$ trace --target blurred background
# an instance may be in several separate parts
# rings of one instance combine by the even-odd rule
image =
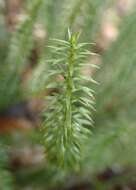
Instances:
[[[105,190],[136,190],[136,4],[135,0],[0,0],[0,190]],[[42,115],[43,108],[46,103],[44,97],[52,92],[45,89],[48,82],[48,70],[51,66],[46,60],[52,56],[52,51],[47,47],[52,43],[49,39],[54,38],[65,39],[67,34],[68,27],[75,32],[81,31],[80,42],[95,43],[87,48],[100,55],[88,57],[88,63],[98,65],[100,69],[93,69],[85,68],[83,72],[87,76],[93,76],[100,84],[93,87],[96,93],[95,107],[96,111],[93,115],[94,124],[92,137],[85,143],[81,169],[78,173],[70,170],[66,171],[55,167],[47,162],[43,146],[40,141],[39,128],[43,120]]]

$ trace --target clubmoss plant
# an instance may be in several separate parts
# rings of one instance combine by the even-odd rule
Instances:
[[[51,46],[54,52],[51,60],[47,60],[52,64],[49,73],[50,84],[46,87],[50,89],[55,89],[52,94],[45,98],[48,102],[48,108],[45,109],[44,114],[44,121],[42,129],[44,136],[43,140],[45,145],[47,158],[51,163],[55,163],[57,166],[66,167],[78,168],[82,156],[82,145],[84,144],[85,140],[91,133],[90,128],[93,122],[91,115],[91,108],[93,109],[94,100],[93,91],[90,87],[91,87],[94,80],[90,77],[83,76],[82,70],[87,63],[85,63],[87,60],[87,56],[92,54],[92,53],[84,49],[87,43],[78,43],[79,34],[72,34],[68,29],[68,40],[66,41],[54,39],[57,44],[56,46]]]

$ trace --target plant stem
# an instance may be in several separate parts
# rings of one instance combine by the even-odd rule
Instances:
[[[66,126],[64,126],[65,130],[67,131],[67,135],[70,136],[71,136],[72,132],[72,98],[73,84],[74,86],[73,81],[73,66],[75,58],[74,49],[74,45],[72,41],[72,36],[70,40],[71,45],[68,58],[67,76],[66,81],[66,115],[65,119]]]

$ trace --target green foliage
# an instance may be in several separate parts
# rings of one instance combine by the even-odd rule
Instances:
[[[10,190],[14,189],[13,186],[12,182],[13,183],[12,177],[13,178],[11,174],[6,170],[4,170],[0,169],[0,189],[3,190]]]
[[[84,76],[84,67],[93,66],[92,63],[88,65],[92,53],[85,49],[91,48],[88,43],[78,43],[78,34],[71,34],[69,31],[69,36],[67,40],[48,40],[53,37],[61,39],[65,39],[67,29],[70,25],[73,31],[82,31],[81,41],[94,42],[99,31],[101,21],[101,17],[106,8],[114,0],[63,0],[51,0],[49,1],[36,0],[32,1],[27,1],[28,5],[28,14],[24,21],[20,23],[16,30],[12,35],[9,44],[8,43],[10,36],[5,29],[4,16],[0,12],[0,99],[0,108],[2,111],[10,105],[15,103],[24,96],[24,89],[21,83],[22,73],[29,63],[28,59],[34,46],[34,40],[32,36],[34,25],[37,21],[43,24],[47,35],[45,42],[45,47],[41,47],[43,51],[39,56],[38,64],[33,70],[28,83],[25,94],[33,95],[32,92],[49,94],[45,99],[45,107],[43,111],[42,140],[36,129],[33,134],[25,135],[20,134],[13,137],[10,136],[1,138],[1,142],[4,140],[3,144],[10,144],[11,148],[15,147],[20,149],[30,143],[34,146],[41,140],[46,152],[45,161],[37,166],[20,168],[15,172],[11,172],[3,160],[7,159],[4,152],[0,150],[0,189],[5,190],[9,190],[13,189],[12,182],[20,189],[30,188],[39,190],[59,187],[60,190],[73,180],[78,183],[82,181],[93,182],[96,188],[101,190],[111,188],[112,184],[124,184],[131,182],[131,178],[135,182],[135,171],[131,170],[135,167],[136,159],[136,150],[135,146],[136,140],[135,115],[136,109],[136,92],[135,87],[136,73],[135,69],[136,53],[136,43],[135,39],[136,29],[135,21],[136,17],[135,9],[127,18],[123,19],[118,37],[108,50],[101,55],[102,63],[101,68],[96,74],[95,78],[100,82],[99,86],[95,85],[96,99],[95,128],[90,129],[92,122],[92,112],[94,101],[93,81],[92,76]],[[112,168],[116,170],[130,169],[131,171],[129,175],[117,176],[103,184],[98,182],[95,177],[99,172],[103,172],[107,168]],[[80,172],[74,174],[73,169],[79,169],[80,164]],[[67,172],[61,169],[68,168]]]
[[[135,64],[136,58],[135,53],[136,47],[136,43],[134,39],[135,38],[136,28],[134,24],[136,16],[136,12],[134,11],[126,18],[121,26],[121,30],[119,36],[108,51],[106,52],[102,58],[103,64],[103,68],[98,74],[98,81],[103,81],[101,84],[101,88],[98,89],[97,105],[97,109],[99,113],[100,117],[106,116],[110,108],[110,111],[111,117],[115,117],[119,114],[126,114],[122,113],[123,109],[127,111],[125,113],[134,118],[132,111],[133,112],[134,111],[131,106],[133,104],[134,106],[135,98],[135,78],[136,80]]]
[[[3,190],[10,190],[14,189],[13,186],[14,188],[13,182],[14,180],[12,175],[8,169],[6,168],[8,157],[7,159],[7,154],[5,150],[6,148],[2,146],[1,142],[0,145],[0,189]]]
[[[135,146],[130,149],[131,144],[135,143],[136,133],[135,125],[133,122],[130,126],[130,122],[126,121],[127,120],[122,121],[121,119],[116,120],[118,121],[114,121],[111,123],[109,122],[106,127],[104,127],[101,129],[96,129],[92,137],[89,141],[88,144],[85,155],[85,159],[84,164],[87,166],[83,166],[86,168],[86,172],[88,170],[92,172],[101,172],[106,168],[116,167],[120,167],[122,169],[126,165],[130,167],[135,163],[136,159],[135,154],[136,150]],[[91,151],[91,154],[87,154],[90,153]]]
[[[100,24],[102,13],[105,7],[109,5],[112,1],[113,0],[105,0],[103,1],[99,0],[95,1],[89,0],[56,0],[55,2],[52,0],[50,1],[45,1],[45,9],[44,7],[42,8],[46,10],[41,14],[44,19],[44,17],[48,19],[47,20],[45,19],[45,23],[47,35],[47,39],[45,41],[45,47],[42,54],[39,59],[37,67],[34,70],[28,82],[28,88],[30,92],[30,93],[37,94],[43,91],[47,83],[48,80],[46,75],[43,74],[50,68],[50,64],[46,62],[46,64],[45,65],[45,60],[52,54],[47,46],[50,44],[49,38],[56,38],[63,39],[66,37],[67,33],[67,29],[68,27],[72,28],[73,31],[80,31],[82,32],[82,36],[81,40],[84,42],[85,41],[94,41],[97,33],[98,33],[100,26]]]
[[[94,109],[93,104],[94,97],[93,96],[93,92],[91,88],[86,86],[87,81],[91,86],[91,82],[96,82],[91,78],[83,76],[82,71],[86,64],[85,63],[87,55],[92,55],[89,51],[84,49],[84,46],[88,44],[84,43],[78,43],[78,34],[71,34],[69,30],[69,37],[68,41],[56,40],[59,44],[56,46],[51,46],[54,53],[51,60],[48,60],[52,65],[51,69],[48,76],[51,80],[47,87],[49,89],[56,89],[56,92],[46,98],[48,100],[49,108],[45,109],[44,114],[44,122],[43,127],[44,135],[44,139],[45,148],[47,152],[47,156],[52,163],[56,163],[58,165],[65,166],[76,167],[76,162],[79,162],[81,158],[82,147],[83,141],[90,133],[86,127],[91,126],[92,122],[91,114],[90,109]]]
[[[36,21],[37,16],[42,0],[35,0],[37,1],[33,1],[33,3],[28,13],[28,14],[27,18],[22,22],[18,25],[16,30],[12,35],[6,58],[6,59],[3,64],[0,65],[1,69],[0,73],[0,109],[2,109],[8,107],[9,105],[14,103],[18,101],[22,96],[22,90],[20,87],[21,77],[21,73],[27,63],[27,59],[29,56],[31,52],[33,46],[33,42],[32,33],[34,25]],[[7,91],[7,86],[8,88],[8,94]]]
[[[102,10],[109,4],[110,4],[111,0],[103,0],[105,1],[98,0],[94,1],[90,0],[83,0],[85,1],[79,0],[66,0],[62,1],[58,10],[59,10],[58,21],[56,25],[54,36],[57,37],[61,38],[67,35],[67,27],[74,28],[72,29],[76,31],[78,30],[85,31],[86,34],[89,34],[87,35],[83,35],[82,39],[86,40],[90,40],[92,38],[91,34],[92,35],[98,31],[99,25],[98,23],[102,14]]]
[[[79,21],[81,30],[83,31],[83,40],[86,41],[90,41],[95,40],[99,31],[101,22],[101,19],[103,15],[103,13],[106,7],[110,6],[112,2],[112,0],[102,0],[104,1],[98,0],[93,1],[91,0],[86,0],[86,2],[82,8],[82,21],[83,22]]]

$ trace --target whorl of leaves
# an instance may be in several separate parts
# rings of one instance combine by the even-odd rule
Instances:
[[[56,90],[52,95],[49,95],[46,99],[48,103],[48,107],[44,111],[44,121],[42,129],[42,132],[44,135],[43,139],[47,155],[48,160],[52,163],[54,163],[58,166],[65,167],[65,166],[75,168],[77,169],[81,160],[82,146],[84,144],[85,140],[91,133],[89,128],[93,122],[91,116],[91,109],[93,109],[94,100],[93,91],[90,87],[94,81],[89,75],[89,77],[83,76],[82,69],[87,65],[86,60],[87,56],[93,54],[83,48],[88,44],[84,43],[78,43],[79,34],[72,34],[69,30],[68,35],[68,41],[54,39],[58,46],[52,46],[53,51],[54,53],[51,60],[48,61],[52,64],[49,74],[50,83],[48,84],[47,88]]]

